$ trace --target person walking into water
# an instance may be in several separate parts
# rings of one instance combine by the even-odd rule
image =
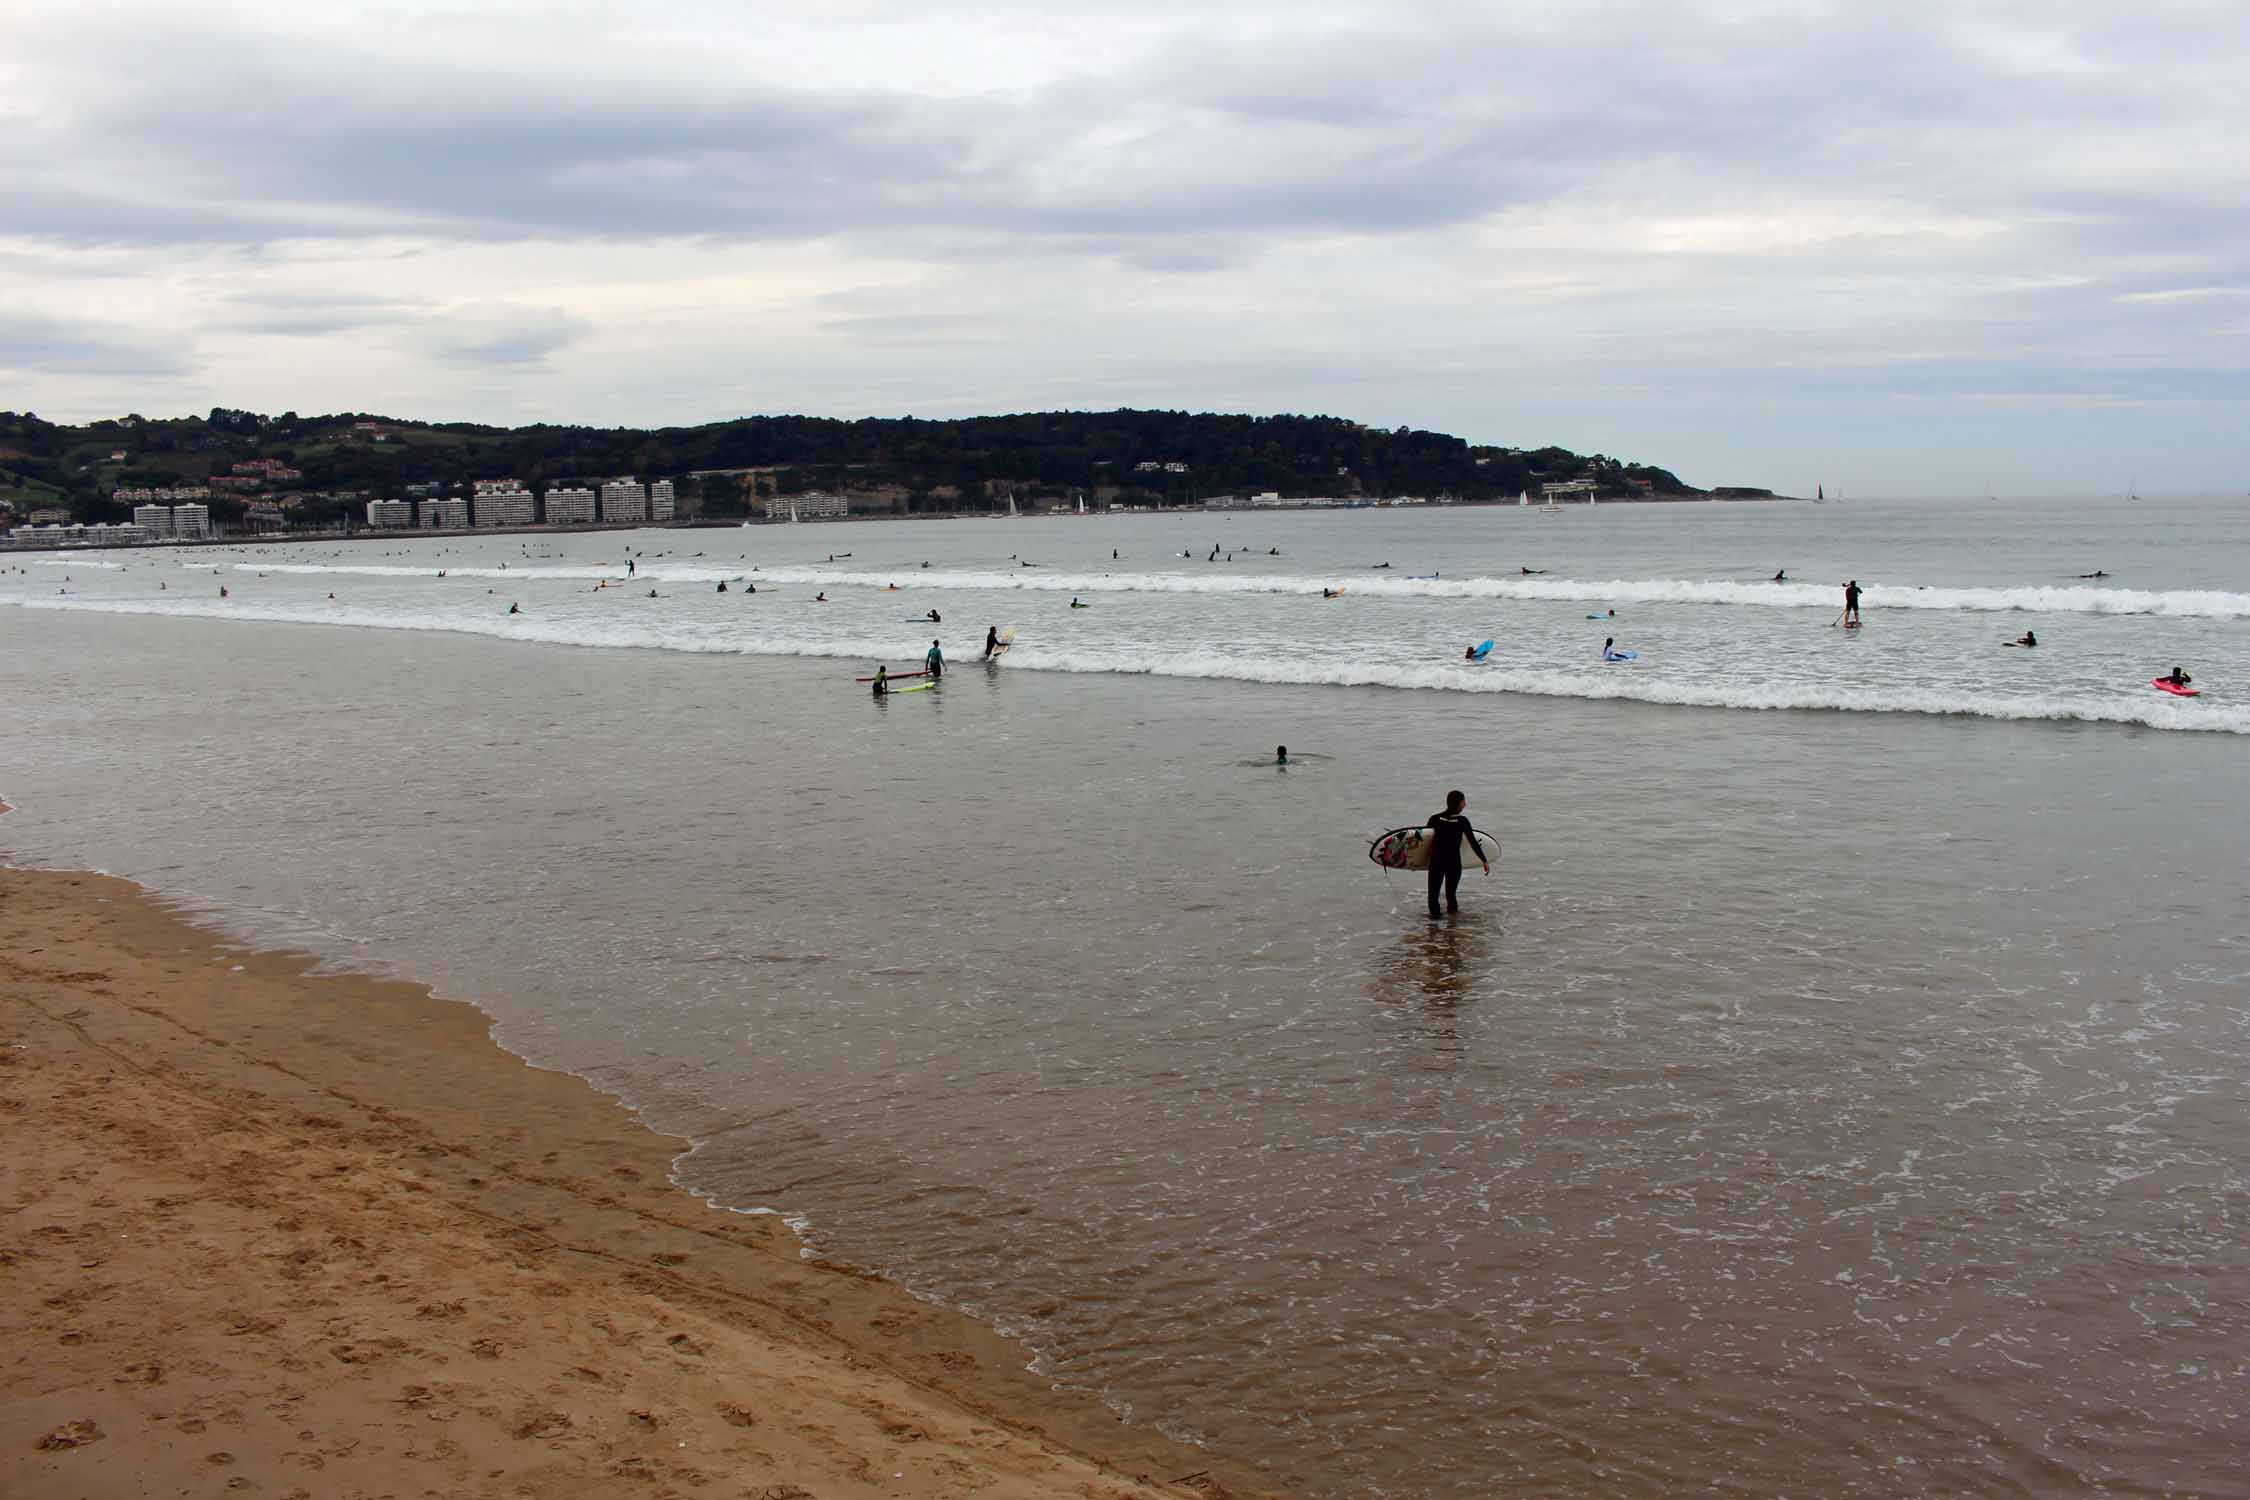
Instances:
[[[999,645],[997,626],[988,627],[988,632],[983,652],[983,659],[989,661],[995,654]]]
[[[934,681],[942,676],[944,665],[939,640],[933,639],[931,646],[925,657],[927,674]]]
[[[1426,826],[1431,831],[1432,841],[1428,869],[1428,897],[1429,915],[1433,920],[1459,911],[1457,894],[1464,867],[1463,846],[1476,857],[1488,877],[1491,872],[1465,811],[1466,796],[1462,791],[1454,790],[1447,794],[1445,810],[1429,819]],[[1440,910],[1441,890],[1445,901],[1445,910]]]
[[[1860,621],[1859,605],[1861,590],[1855,579],[1848,582],[1844,590],[1845,607],[1843,621],[1847,625],[1858,625]]]

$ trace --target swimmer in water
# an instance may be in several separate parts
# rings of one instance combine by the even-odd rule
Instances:
[[[1285,745],[1277,746],[1275,765],[1286,767],[1289,763],[1288,753]]]

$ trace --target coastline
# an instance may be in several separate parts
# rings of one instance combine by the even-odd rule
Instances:
[[[805,1258],[780,1217],[722,1211],[672,1185],[669,1167],[686,1142],[654,1133],[579,1077],[535,1068],[492,1042],[483,1013],[406,983],[309,973],[311,957],[231,948],[114,876],[0,868],[0,1262],[11,1294],[0,1301],[7,1437],[0,1492],[109,1496],[208,1486],[289,1494],[380,1492],[518,1496],[713,1495],[830,1500],[843,1496],[1279,1496],[1278,1483],[1244,1465],[1124,1422],[1094,1397],[1051,1387],[1012,1339],[852,1266]]]

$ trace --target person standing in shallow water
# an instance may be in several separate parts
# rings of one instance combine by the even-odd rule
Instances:
[[[1845,624],[1858,624],[1860,620],[1859,602],[1861,595],[1860,587],[1855,579],[1848,582],[1844,591],[1845,604],[1844,619]]]
[[[1428,894],[1429,916],[1435,920],[1459,911],[1457,894],[1464,867],[1464,848],[1476,857],[1488,877],[1491,872],[1465,811],[1466,794],[1455,789],[1447,794],[1445,811],[1431,817],[1425,826],[1431,831],[1432,843],[1428,869]],[[1441,889],[1445,900],[1445,910],[1439,908]]]

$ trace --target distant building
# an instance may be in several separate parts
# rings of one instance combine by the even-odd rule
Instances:
[[[845,496],[817,490],[793,496],[770,496],[766,502],[767,515],[777,519],[794,517],[801,520],[840,519],[848,516],[849,506]]]
[[[673,482],[669,480],[658,480],[649,485],[649,520],[659,522],[669,522],[675,518],[675,499]]]
[[[600,492],[600,518],[606,522],[639,522],[648,520],[648,491],[642,484],[632,478],[619,478],[603,482]]]
[[[67,524],[73,520],[70,511],[64,508],[54,507],[45,507],[32,510],[27,518],[32,525]]]
[[[548,524],[592,524],[596,518],[596,493],[590,486],[552,487],[547,490],[544,499],[545,519]]]
[[[283,530],[286,524],[284,512],[278,505],[270,503],[261,503],[248,506],[244,519],[245,528],[255,533],[273,532]]]
[[[73,523],[65,524],[42,524],[17,527],[0,538],[0,545],[22,549],[118,545],[142,543],[152,539],[145,528],[137,524]]]
[[[411,528],[414,523],[414,504],[400,498],[368,501],[366,508],[367,526],[386,529]]]
[[[171,536],[185,539],[203,539],[212,535],[208,507],[201,504],[190,503],[173,506]]]
[[[1574,481],[1543,483],[1542,494],[1547,503],[1593,503],[1596,487],[1591,480],[1575,480]]]
[[[161,539],[172,535],[172,511],[170,506],[147,504],[135,507],[133,512],[134,524],[140,526],[151,538]]]
[[[422,529],[466,529],[470,524],[469,501],[463,498],[440,498],[427,499],[420,506],[420,522]]]
[[[479,528],[506,526],[529,526],[535,521],[535,500],[530,490],[519,487],[506,489],[480,487],[474,497],[473,522]]]
[[[474,492],[482,493],[488,490],[517,490],[525,487],[518,478],[509,477],[507,478],[481,479],[472,481]]]

